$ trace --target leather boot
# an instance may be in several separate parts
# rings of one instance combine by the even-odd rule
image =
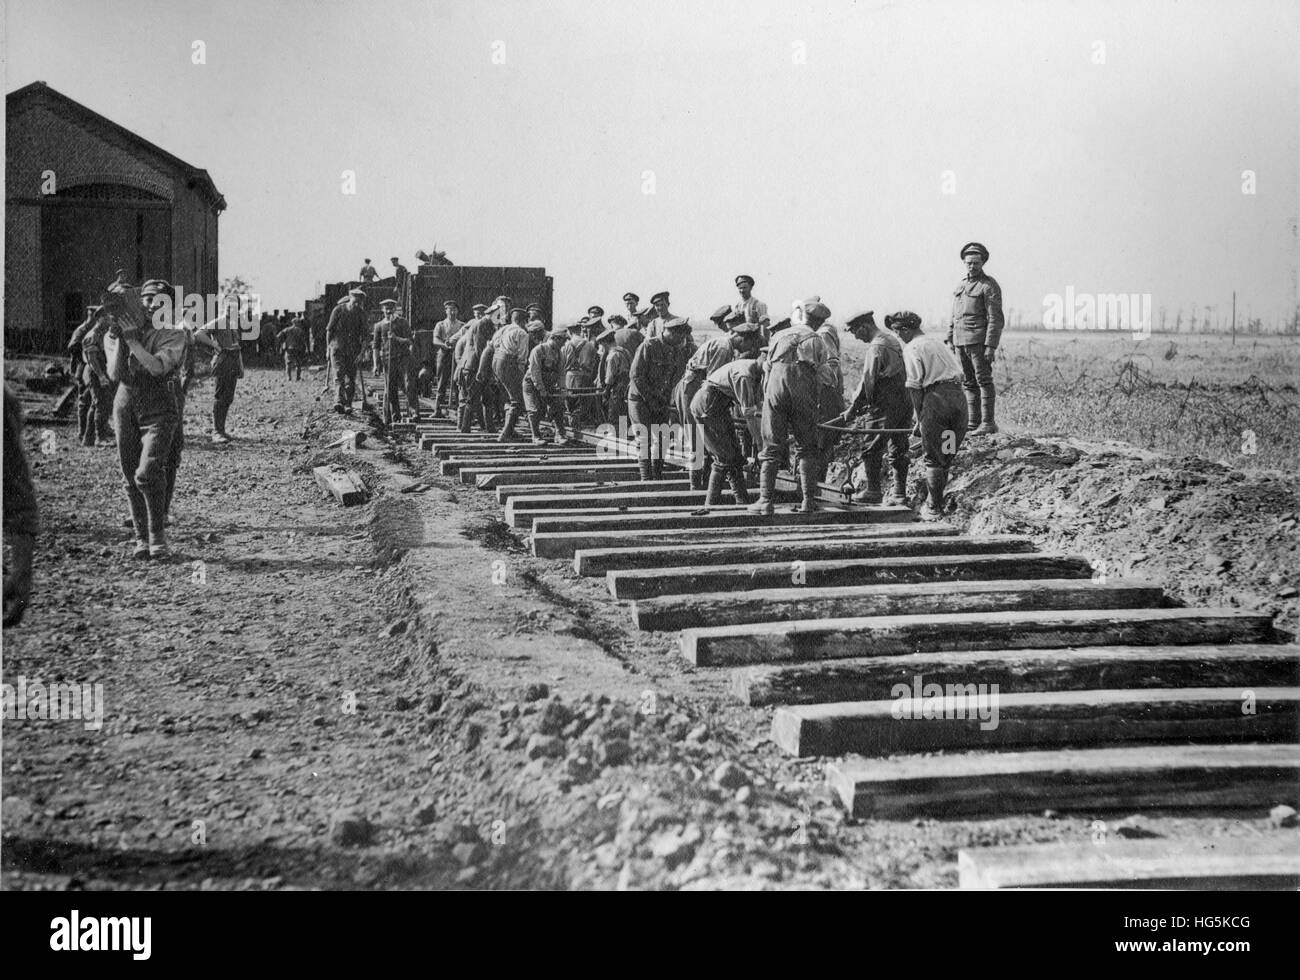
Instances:
[[[983,410],[981,424],[970,434],[976,436],[996,434],[999,430],[995,418],[996,393],[993,385],[981,387],[982,405]]]
[[[901,468],[896,466],[893,470],[893,485],[889,494],[884,498],[883,504],[908,506],[907,487],[908,461],[904,458]]]
[[[928,488],[928,498],[922,506],[919,515],[922,520],[929,521],[936,521],[942,518],[947,477],[947,471],[939,468],[931,467],[926,470],[926,480]]]
[[[744,469],[742,465],[737,465],[724,472],[737,504],[747,505],[752,502],[745,483]],[[717,466],[713,471],[717,472]]]
[[[972,391],[968,389],[965,393],[967,404],[967,429],[968,433],[973,433],[975,429],[981,425],[981,412],[980,393],[978,390]]]
[[[879,505],[882,501],[881,478],[879,459],[864,460],[864,467],[866,474],[866,487],[852,497],[854,502],[872,505]]]
[[[464,433],[470,432],[469,418],[465,406],[462,406],[458,412],[457,427],[459,432]]]
[[[802,494],[802,500],[792,509],[792,513],[813,513],[818,509],[816,498],[818,483],[817,477],[820,461],[817,456],[802,456],[798,462],[798,478]]]
[[[718,504],[720,496],[722,491],[725,474],[719,469],[716,468],[710,473],[704,502],[704,508],[707,509]]]
[[[498,442],[503,442],[515,441],[517,438],[514,428],[518,419],[519,411],[517,408],[511,407],[506,410],[504,423],[498,437]]]
[[[774,515],[775,486],[778,468],[778,462],[770,460],[763,460],[761,467],[759,481],[759,497],[748,509],[749,513],[770,516]]]
[[[538,413],[530,411],[526,413],[527,422],[534,445],[545,445],[546,441],[543,437],[540,428]]]

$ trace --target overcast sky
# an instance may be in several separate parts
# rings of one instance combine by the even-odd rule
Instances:
[[[230,205],[220,221],[220,274],[248,277],[269,307],[298,306],[324,282],[353,278],[366,255],[381,266],[437,244],[456,264],[544,266],[555,279],[557,316],[580,313],[593,301],[617,309],[622,292],[670,289],[677,312],[701,315],[734,297],[733,275],[752,273],[760,297],[784,309],[794,297],[819,293],[839,318],[858,308],[947,313],[964,241],[984,241],[1008,306],[1038,318],[1050,292],[1151,293],[1153,308],[1228,307],[1235,288],[1241,309],[1272,317],[1297,305],[1300,213],[1300,5],[1293,0],[1216,2],[742,2],[673,0],[381,2],[7,0],[5,29],[6,91],[39,79],[210,173]],[[356,194],[343,194],[343,170],[356,172]],[[1256,194],[1241,193],[1245,170],[1256,173]],[[193,42],[205,42],[206,64],[192,64]]]

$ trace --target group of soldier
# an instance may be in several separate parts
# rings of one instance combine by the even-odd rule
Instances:
[[[774,323],[749,274],[735,277],[737,298],[709,317],[721,332],[696,344],[689,321],[671,312],[669,292],[655,293],[644,308],[637,293],[623,294],[624,311],[608,316],[598,304],[567,326],[547,326],[541,305],[516,306],[508,295],[472,307],[465,321],[455,300],[445,302],[445,317],[430,327],[413,330],[393,299],[382,300],[383,318],[368,331],[364,291],[357,288],[333,311],[327,331],[339,411],[349,411],[355,396],[356,366],[369,336],[373,370],[385,372],[384,420],[419,419],[420,393],[431,390],[436,418],[454,408],[460,431],[495,431],[500,442],[517,441],[521,417],[534,444],[546,445],[541,424],[551,422],[556,443],[575,442],[578,432],[604,423],[636,432],[638,469],[642,480],[661,479],[668,447],[661,435],[674,429],[682,435],[677,449],[701,461],[691,472],[692,486],[706,491],[705,506],[714,505],[727,485],[740,503],[750,503],[747,475],[757,477],[756,513],[773,513],[777,472],[788,464],[798,479],[802,498],[795,510],[812,511],[835,443],[848,430],[862,433],[865,485],[853,498],[862,503],[904,503],[911,457],[924,459],[927,492],[920,516],[934,520],[943,512],[948,471],[964,437],[997,432],[992,366],[1004,324],[999,286],[982,271],[989,251],[976,241],[960,249],[967,273],[955,290],[946,340],[924,333],[919,316],[906,310],[887,315],[882,329],[868,310],[847,318],[844,328],[867,345],[862,378],[846,402],[840,360],[840,335],[827,306],[816,296],[793,304],[791,315]],[[888,492],[882,480],[885,459],[894,475]],[[850,426],[860,416],[866,426]]]

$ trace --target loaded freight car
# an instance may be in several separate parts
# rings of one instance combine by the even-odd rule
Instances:
[[[408,315],[414,329],[431,328],[445,316],[444,303],[450,299],[458,303],[462,321],[469,319],[472,306],[476,303],[491,304],[499,294],[509,296],[515,305],[525,307],[533,303],[541,304],[542,317],[548,324],[552,322],[553,279],[547,275],[544,268],[520,267],[480,267],[424,264],[412,275]]]

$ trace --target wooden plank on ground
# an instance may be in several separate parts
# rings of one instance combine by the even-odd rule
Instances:
[[[706,495],[704,491],[690,489],[689,485],[683,490],[638,489],[634,486],[625,490],[599,492],[577,496],[567,493],[537,494],[515,499],[513,504],[518,508],[528,510],[578,510],[590,508],[625,507],[664,509],[689,506],[698,509],[702,507]],[[735,504],[735,498],[731,491],[723,491],[718,499],[720,504]],[[782,499],[791,499],[787,493]]]
[[[613,531],[634,530],[652,527],[670,527],[674,529],[711,529],[727,527],[772,527],[779,526],[800,527],[826,524],[912,522],[917,519],[909,507],[877,507],[856,507],[852,509],[825,509],[812,513],[792,513],[779,511],[771,516],[754,515],[745,510],[696,515],[686,512],[667,519],[661,514],[630,514],[623,516],[571,516],[538,518],[533,526],[536,533]]]
[[[1218,688],[1136,689],[999,693],[990,688],[981,690],[972,682],[955,695],[778,707],[774,713],[770,737],[787,754],[800,757],[855,754],[874,756],[959,749],[997,750],[1017,747],[1088,746],[1100,743],[1163,742],[1294,742],[1300,717],[1300,688],[1253,688],[1252,714],[1244,711],[1242,687]]]
[[[525,463],[518,461],[506,461],[498,463],[482,463],[461,467],[458,476],[459,482],[476,485],[481,477],[496,475],[512,476],[525,475],[527,480],[514,482],[535,482],[539,475],[549,480],[561,473],[586,475],[585,483],[597,476],[619,477],[624,479],[637,476],[637,467],[603,461],[577,463],[557,457],[544,462]],[[492,483],[480,489],[490,489],[499,484]]]
[[[1263,836],[1127,840],[1109,834],[1102,843],[1083,842],[962,849],[958,852],[959,886],[964,889],[1043,888],[1115,888],[1225,890],[1264,889],[1293,890],[1300,886],[1300,839],[1294,832],[1280,832]],[[1162,945],[1166,938],[1144,933],[1146,937]]]
[[[541,480],[551,483],[588,483],[598,479],[627,481],[637,479],[638,471],[635,466],[614,466],[565,468],[533,466],[512,466],[478,471],[473,481],[479,489],[493,489],[500,486],[535,483]],[[462,482],[468,482],[466,470],[462,469],[459,477]]]
[[[317,485],[324,491],[332,495],[343,506],[351,506],[365,503],[368,498],[368,493],[363,482],[357,474],[341,466],[315,466],[312,471]]]
[[[574,555],[574,568],[581,575],[599,575],[607,572],[646,569],[664,570],[702,566],[750,567],[778,562],[789,574],[792,561],[807,562],[840,559],[879,559],[942,555],[946,556],[1030,554],[1037,550],[1028,536],[1001,535],[984,537],[903,535],[904,528],[899,528],[899,536],[809,537],[809,531],[794,529],[794,533],[738,542],[734,539],[724,542],[580,549]],[[888,580],[887,566],[881,566],[879,581]],[[744,556],[744,566],[736,566],[735,559]]]
[[[608,549],[634,544],[640,547],[659,545],[731,544],[736,547],[745,547],[754,542],[895,537],[944,537],[957,535],[956,529],[941,523],[895,523],[873,524],[826,524],[800,527],[784,525],[697,529],[658,526],[641,529],[614,531],[538,533],[535,529],[531,539],[535,556],[573,558],[578,551],[588,549]]]
[[[917,817],[980,817],[1041,812],[1046,809],[1095,813],[1150,808],[1268,808],[1282,801],[1296,799],[1300,789],[1300,752],[1289,744],[1247,744],[1239,745],[1154,745],[1014,752],[980,752],[833,761],[826,764],[827,783],[853,817],[902,820]]]
[[[514,498],[505,507],[505,520],[517,528],[531,528],[538,518],[554,518],[558,515],[578,517],[603,517],[615,519],[622,517],[648,516],[675,523],[684,517],[746,514],[747,505],[732,502],[715,505],[706,512],[698,505],[650,505],[644,506],[626,505],[618,506],[584,505],[565,510],[555,509],[535,510],[524,507],[525,498]]]
[[[696,665],[728,665],[905,654],[955,649],[981,650],[1113,645],[1173,645],[1271,642],[1274,638],[1271,616],[1220,607],[1216,609],[1172,609],[1005,612],[917,616],[867,617],[685,629],[678,640],[684,658]]]
[[[781,665],[737,668],[731,672],[730,689],[735,698],[750,706],[884,700],[890,697],[895,685],[921,677],[926,684],[974,683],[997,684],[1002,693],[1055,690],[1239,686],[1252,687],[1300,686],[1300,644],[1241,644],[1212,646],[1104,646],[1079,648],[935,652]]]
[[[634,491],[641,487],[651,491],[691,489],[689,479],[682,479],[651,481],[612,481],[565,485],[561,484],[542,483],[509,485],[496,488],[496,499],[499,504],[506,504],[512,497],[560,493],[589,495],[589,494],[619,491]]]
[[[992,548],[967,550],[962,544],[954,544],[942,554],[909,554],[904,547],[896,558],[888,545],[877,550],[869,547],[834,548],[826,541],[820,553],[865,554],[872,557],[813,560],[799,558],[755,564],[720,565],[614,570],[606,574],[608,588],[615,598],[630,599],[781,588],[798,581],[801,587],[813,589],[873,585],[919,581],[946,581],[1008,578],[1017,577],[1023,560],[1024,578],[1091,578],[1091,567],[1076,556],[1033,556],[1022,553],[1000,553]],[[797,547],[787,551],[798,555]],[[1043,560],[1028,561],[1032,556]]]
[[[491,456],[471,458],[459,457],[446,458],[439,461],[439,472],[443,475],[454,475],[464,468],[473,468],[480,471],[485,468],[501,466],[545,466],[556,465],[585,466],[600,463],[599,457],[587,456],[566,456],[562,454],[550,454],[546,452],[539,452],[534,454],[514,456]]]
[[[463,458],[467,459],[486,458],[512,458],[538,455],[553,456],[576,456],[589,457],[593,455],[588,447],[564,446],[549,444],[539,446],[530,443],[525,445],[505,444],[492,442],[477,445],[447,444],[434,446],[431,451],[435,459]]]
[[[673,630],[702,626],[836,618],[848,616],[889,616],[1001,611],[1154,608],[1160,606],[1165,593],[1157,584],[1129,581],[1100,583],[1087,577],[1087,559],[1060,556],[972,556],[965,560],[971,567],[984,562],[984,580],[952,580],[881,584],[828,588],[806,587],[760,589],[746,592],[686,593],[636,601],[632,611],[634,623],[642,630]],[[1073,578],[1055,578],[1052,574],[1061,569],[1079,574]],[[1028,571],[1032,574],[1009,580],[1005,575]],[[1044,567],[1030,568],[1036,561]]]

